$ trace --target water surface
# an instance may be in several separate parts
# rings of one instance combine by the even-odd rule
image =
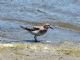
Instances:
[[[56,22],[61,21],[67,23],[67,24],[62,23],[63,25],[56,24],[58,27],[59,28],[54,28],[54,30],[50,30],[43,36],[37,38],[41,41],[43,41],[54,42],[67,40],[72,41],[80,41],[80,1],[78,0],[0,0],[0,37],[1,43],[11,41],[20,41],[22,42],[24,40],[34,40],[33,36],[27,32],[20,28],[20,25],[28,26],[29,28],[29,24],[30,26],[32,22],[40,22],[45,21],[43,22],[49,21],[49,22],[51,21],[58,21]],[[52,22],[52,25],[54,25],[54,23]],[[67,27],[67,28],[64,27],[68,26]],[[26,20],[26,24],[25,22]],[[72,25],[69,25],[70,24]]]

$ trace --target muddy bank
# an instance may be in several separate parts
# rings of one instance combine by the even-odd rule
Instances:
[[[79,49],[80,45],[80,44],[77,44],[75,45],[71,43],[71,45],[69,44],[66,45],[67,42],[63,42],[65,43],[58,45],[54,45],[42,43],[33,43],[21,44],[17,43],[19,44],[0,44],[0,60],[54,60],[52,59],[57,60],[80,60],[80,47]]]

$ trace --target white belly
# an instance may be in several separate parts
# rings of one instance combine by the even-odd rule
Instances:
[[[48,31],[46,30],[47,31],[42,30],[44,31],[35,30],[37,31],[32,31],[31,34],[36,35],[38,36],[43,35]]]

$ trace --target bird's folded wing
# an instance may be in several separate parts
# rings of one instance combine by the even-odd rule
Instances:
[[[35,26],[32,28],[42,30],[45,28],[42,26]]]

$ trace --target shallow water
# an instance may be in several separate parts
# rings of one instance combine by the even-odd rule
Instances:
[[[54,23],[50,21],[58,21],[56,22],[61,21],[67,23],[67,24],[62,23],[58,24],[58,23],[55,25],[59,26],[53,30],[48,31],[44,36],[39,37],[37,38],[41,41],[48,42],[57,42],[66,40],[73,41],[80,41],[80,1],[78,0],[18,0],[20,1],[16,0],[0,0],[0,37],[1,43],[11,41],[19,41],[17,42],[22,41],[20,42],[27,40],[34,40],[32,35],[20,28],[20,25],[28,26],[31,25],[31,22],[34,26],[35,22],[44,22],[42,21],[46,22],[48,21],[52,23],[53,26],[54,24]],[[62,24],[64,25],[59,25]],[[26,20],[26,24],[25,22]],[[70,24],[72,25],[69,25]]]

